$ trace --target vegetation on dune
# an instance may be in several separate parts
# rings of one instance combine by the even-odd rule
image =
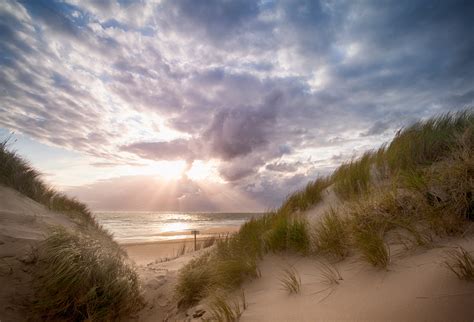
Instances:
[[[342,276],[336,266],[330,263],[327,263],[323,261],[319,263],[319,267],[321,279],[322,282],[328,285],[338,285],[343,280]]]
[[[33,306],[39,313],[43,320],[94,321],[101,321],[114,320],[134,312],[143,305],[140,294],[137,275],[131,267],[124,263],[124,253],[117,244],[103,245],[110,242],[102,240],[104,236],[69,232],[63,229],[56,229],[43,243],[40,247],[38,271],[35,272],[36,299]]]
[[[17,153],[8,149],[8,138],[0,143],[0,183],[8,187],[15,189],[24,195],[45,206],[51,210],[61,212],[66,214],[77,221],[77,223],[86,226],[92,226],[100,230],[101,228],[94,219],[92,214],[86,205],[55,190],[44,183],[39,172],[35,169],[25,160],[16,154]]]
[[[392,231],[404,232],[398,236],[407,240],[405,244],[424,245],[430,242],[434,235],[446,235],[459,234],[467,228],[466,221],[474,219],[474,157],[474,114],[471,110],[459,113],[447,114],[414,124],[398,132],[391,143],[342,165],[329,177],[318,179],[288,197],[279,209],[269,212],[258,220],[252,220],[244,225],[237,234],[221,242],[208,254],[182,268],[178,280],[177,295],[182,304],[189,306],[219,289],[236,287],[246,278],[259,276],[257,262],[265,253],[287,251],[305,255],[320,253],[342,259],[352,250],[361,254],[363,259],[375,267],[386,268],[390,262],[390,250],[388,237]],[[301,213],[322,200],[322,192],[331,185],[342,202],[341,206],[328,212],[312,228]]]
[[[16,190],[52,210],[66,214],[78,225],[76,231],[59,228],[53,229],[48,237],[38,245],[35,266],[33,270],[33,286],[35,293],[35,300],[31,300],[32,312],[36,319],[46,320],[77,321],[87,320],[92,321],[116,320],[139,310],[143,305],[138,282],[138,277],[133,268],[126,264],[126,255],[108,232],[97,223],[87,206],[76,200],[54,190],[42,181],[39,173],[30,164],[8,148],[7,140],[0,143],[0,183]]]
[[[322,252],[333,256],[339,259],[343,259],[348,255],[350,247],[350,243],[346,220],[339,216],[334,209],[330,209],[327,213],[324,214],[320,222],[315,227],[315,247]]]
[[[332,175],[332,179],[336,193],[343,199],[347,199],[355,197],[367,192],[370,184],[370,169],[373,159],[373,155],[371,152],[367,152],[359,160],[351,160],[350,162],[342,164]]]
[[[290,267],[287,267],[282,270],[281,275],[279,279],[281,288],[286,291],[290,294],[296,294],[300,292],[301,286],[301,280],[300,276],[298,272],[293,266],[288,266]]]
[[[444,262],[445,266],[459,278],[459,279],[463,280],[474,281],[474,260],[473,256],[462,247],[458,247],[451,250],[447,252],[447,258]]]
[[[213,321],[232,322],[238,321],[244,310],[246,309],[247,305],[244,292],[245,291],[241,290],[240,297],[232,297],[225,293],[219,292],[212,295],[209,305],[211,316],[210,318],[205,320]]]

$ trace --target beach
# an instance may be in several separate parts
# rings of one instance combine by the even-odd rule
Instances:
[[[145,265],[152,262],[158,261],[164,261],[178,257],[178,255],[184,255],[181,253],[184,245],[186,254],[194,251],[194,237],[189,238],[182,238],[150,242],[132,243],[127,243],[121,244],[122,248],[126,251],[130,259],[134,261],[138,265]],[[224,227],[211,228],[201,232],[203,234],[197,236],[197,248],[200,250],[205,242],[213,238],[223,238],[238,231],[239,227],[231,226],[226,226]],[[187,232],[178,232],[179,236],[183,235]]]

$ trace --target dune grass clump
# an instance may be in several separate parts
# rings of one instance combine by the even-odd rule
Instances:
[[[175,291],[179,307],[188,307],[198,302],[211,294],[225,290],[230,290],[238,286],[247,278],[256,278],[260,275],[257,265],[257,260],[262,257],[265,251],[262,236],[268,229],[270,222],[268,214],[258,220],[254,219],[247,222],[240,228],[239,233],[217,241],[214,248],[187,264],[180,270]]]
[[[300,292],[301,288],[301,280],[300,276],[298,272],[293,266],[289,266],[289,267],[284,268],[281,273],[281,275],[279,279],[281,288],[286,291],[290,294],[296,294]]]
[[[267,234],[266,243],[268,249],[274,252],[283,251],[291,251],[302,254],[307,254],[310,249],[310,238],[309,225],[305,218],[297,215],[291,216],[283,213],[275,215],[272,227]]]
[[[463,280],[474,281],[474,260],[473,256],[462,247],[457,247],[447,252],[447,258],[444,262],[444,265],[460,279]]]
[[[213,285],[213,278],[211,269],[212,267],[210,262],[209,264],[209,259],[210,253],[207,253],[197,258],[192,260],[179,271],[178,282],[175,291],[177,297],[178,307],[188,307],[208,295],[209,291]]]
[[[316,224],[315,231],[315,238],[317,250],[339,259],[345,258],[349,252],[350,246],[349,234],[346,221],[338,215],[334,209],[330,209],[322,218],[320,222]]]
[[[313,205],[321,201],[322,197],[322,191],[329,186],[330,182],[328,178],[324,177],[320,177],[314,181],[309,182],[306,187],[289,195],[280,208],[279,211],[285,213],[292,213],[298,211],[304,211],[308,209]]]
[[[55,190],[50,187],[42,181],[40,173],[14,151],[8,149],[8,145],[9,139],[0,142],[0,183],[16,190],[28,197],[54,211],[65,213],[83,225],[93,226],[97,229],[101,229],[94,219],[92,214],[89,210],[86,205]]]
[[[467,111],[455,113],[449,113],[424,121],[418,122],[409,127],[399,131],[393,140],[386,149],[385,154],[385,159],[392,172],[395,173],[400,170],[413,169],[420,166],[427,166],[444,158],[450,155],[456,147],[457,136],[474,127],[474,113],[468,109]]]
[[[33,303],[33,307],[38,315],[44,320],[86,321],[114,320],[138,311],[144,304],[139,290],[138,277],[134,270],[124,262],[124,252],[118,247],[104,247],[103,236],[86,235],[70,232],[64,229],[56,229],[42,244],[39,251],[39,257],[34,284],[36,299]]]
[[[336,266],[332,264],[327,262],[322,261],[319,263],[319,267],[321,279],[322,282],[329,285],[338,285],[343,279],[339,271]]]
[[[373,153],[367,152],[360,158],[343,164],[333,173],[332,178],[335,187],[335,191],[340,198],[344,200],[354,198],[368,191],[370,184],[370,168],[373,161]]]
[[[390,252],[388,247],[386,243],[385,244],[383,229],[374,226],[368,225],[361,226],[355,227],[353,231],[354,241],[356,247],[361,253],[364,259],[369,263],[376,267],[385,268],[389,265],[390,261]]]
[[[238,321],[244,310],[246,309],[247,305],[245,298],[245,294],[243,290],[241,290],[240,297],[231,297],[225,293],[219,292],[211,296],[209,305],[211,316],[209,320],[213,321],[234,322]]]

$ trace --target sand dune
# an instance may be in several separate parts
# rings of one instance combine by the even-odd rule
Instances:
[[[474,250],[474,240],[454,240],[427,251],[421,250],[416,254],[397,259],[388,271],[375,269],[353,257],[335,264],[343,278],[339,285],[327,285],[320,275],[321,270],[318,266],[319,259],[295,257],[269,256],[260,264],[262,277],[244,285],[248,307],[241,316],[241,321],[293,321],[366,320],[441,321],[471,321],[474,316],[474,284],[459,280],[449,271],[441,265],[444,248],[460,244],[470,251]],[[301,293],[290,295],[279,286],[280,269],[289,264],[293,264],[301,276],[302,284]]]
[[[25,298],[31,294],[31,279],[30,268],[32,262],[31,251],[36,246],[38,242],[44,239],[48,229],[55,225],[72,228],[76,225],[66,216],[48,210],[43,206],[12,189],[0,185],[0,286],[0,321],[26,321],[25,310],[23,306]]]

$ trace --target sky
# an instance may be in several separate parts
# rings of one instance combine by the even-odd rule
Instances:
[[[177,0],[150,1],[110,0],[20,1],[0,0],[0,139],[10,137],[10,147],[29,160],[48,183],[85,202],[94,210],[189,211],[259,211],[278,206],[287,195],[319,176],[327,175],[340,164],[391,140],[398,129],[431,116],[473,107],[474,98],[474,1],[380,1]]]

